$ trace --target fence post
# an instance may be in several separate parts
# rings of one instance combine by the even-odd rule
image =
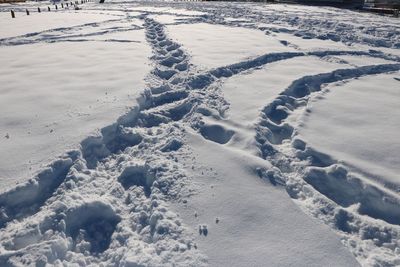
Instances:
[[[55,9],[58,10],[58,6],[56,5],[55,4]]]
[[[14,18],[15,18],[15,14],[13,10],[11,10],[11,17]]]

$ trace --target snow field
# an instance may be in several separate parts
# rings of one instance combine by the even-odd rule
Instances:
[[[399,197],[392,184],[398,180],[390,174],[396,167],[396,157],[387,145],[396,142],[394,133],[397,128],[395,107],[398,72],[400,67],[397,51],[398,36],[389,34],[398,32],[397,22],[390,18],[360,15],[360,21],[353,19],[357,13],[329,8],[244,3],[148,2],[111,2],[103,5],[92,5],[82,12],[117,14],[115,20],[67,28],[67,35],[49,29],[30,36],[13,36],[1,39],[2,49],[32,46],[51,46],[74,42],[102,45],[126,44],[118,54],[118,62],[125,62],[125,53],[134,47],[146,57],[140,33],[144,30],[147,44],[152,50],[152,67],[145,79],[145,87],[125,114],[100,126],[97,133],[87,134],[78,147],[39,170],[33,178],[0,194],[0,266],[32,265],[193,266],[293,265],[306,266],[334,265],[393,266],[399,265]],[[128,69],[144,68],[134,63],[118,65],[117,60],[101,71],[116,74],[115,79],[105,79],[103,84],[123,81]],[[373,130],[361,140],[349,132],[349,123],[356,129],[385,128],[387,141],[371,142],[377,134]],[[378,174],[368,170],[373,158],[364,156],[362,149],[388,157]],[[320,127],[331,129],[328,143],[320,134]],[[340,108],[352,114],[335,121]],[[383,84],[390,85],[379,94],[382,101],[373,101]],[[381,125],[383,114],[394,114]],[[106,48],[99,48],[93,55],[92,61]],[[337,149],[343,139],[346,152]],[[112,62],[113,51],[105,63]],[[81,121],[78,128],[88,123]]]
[[[399,91],[392,89],[399,87],[399,82],[395,78],[399,76],[399,72],[396,73],[363,78],[344,84],[333,85],[332,88],[328,87],[326,89],[331,91],[324,97],[328,99],[319,101],[311,105],[309,114],[304,119],[304,126],[299,129],[300,134],[311,147],[318,147],[320,151],[333,157],[339,159],[372,176],[380,178],[382,183],[396,191],[400,182],[397,178],[399,159],[396,152],[399,148],[396,133],[398,129],[400,118],[396,108],[399,100]],[[379,84],[386,84],[379,91],[378,99],[374,93]],[[334,112],[340,110],[341,112]]]
[[[80,35],[82,31],[89,30],[90,39],[96,38],[96,32],[92,25],[86,26],[79,25],[54,32],[52,39],[59,35],[61,39],[55,39],[51,46],[47,45],[49,30],[39,33],[32,37],[11,37],[15,43],[22,39],[24,44],[31,38],[32,45],[2,46],[0,58],[2,63],[0,78],[2,82],[0,103],[2,107],[0,148],[2,152],[0,158],[0,174],[3,190],[18,182],[25,180],[66,150],[77,148],[81,140],[95,130],[114,121],[116,117],[127,112],[135,102],[135,98],[145,86],[144,76],[150,71],[148,57],[151,53],[145,42],[144,30],[136,30],[125,33],[134,36],[132,42],[101,42],[83,41],[81,36],[78,43],[73,36]],[[112,34],[104,34],[102,28],[95,27],[102,38],[111,38]],[[129,22],[119,22],[120,25],[132,28]],[[66,14],[74,19],[75,14]],[[65,33],[70,32],[70,38]],[[101,25],[101,21],[94,23]],[[51,13],[42,15],[45,17]],[[48,25],[56,27],[60,25]]]

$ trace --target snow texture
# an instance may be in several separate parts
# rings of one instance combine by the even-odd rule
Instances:
[[[30,2],[0,5],[0,21],[8,27],[0,28],[0,112],[0,266],[346,266],[400,266],[400,215],[398,137],[400,116],[398,108],[400,81],[400,25],[396,18],[333,8],[278,4],[211,2],[106,1],[104,5],[91,2],[80,5],[80,10],[66,8],[50,12],[23,14],[26,8],[33,10],[50,4],[46,2]],[[16,19],[9,18],[10,9],[16,10]]]

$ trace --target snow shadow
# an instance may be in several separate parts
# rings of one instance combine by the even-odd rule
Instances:
[[[111,241],[111,237],[121,219],[115,212],[110,205],[104,203],[99,201],[93,201],[95,202],[86,203],[67,212],[66,217],[66,234],[71,237],[74,241],[76,249],[88,249],[88,242],[90,252],[94,254],[101,253],[109,248]]]
[[[118,178],[118,180],[125,189],[126,190],[133,186],[137,186],[142,187],[146,196],[149,197],[151,193],[151,187],[155,179],[154,175],[146,164],[137,164],[126,167]]]
[[[234,131],[226,129],[223,126],[219,125],[205,125],[201,126],[200,131],[201,135],[206,139],[220,144],[226,144],[230,140],[234,133]]]
[[[26,182],[10,190],[0,194],[0,228],[4,227],[6,223],[15,219],[20,219],[36,213],[40,208],[54,193],[63,182],[68,174],[70,168],[79,155],[79,151],[73,151],[68,153],[65,157],[55,161],[33,178]]]

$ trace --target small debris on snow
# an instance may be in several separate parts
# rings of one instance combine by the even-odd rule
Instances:
[[[206,236],[208,235],[208,230],[207,225],[203,225],[202,228],[203,235]]]
[[[202,235],[207,236],[208,234],[208,229],[206,224],[202,224],[204,225],[199,225],[199,234]]]

